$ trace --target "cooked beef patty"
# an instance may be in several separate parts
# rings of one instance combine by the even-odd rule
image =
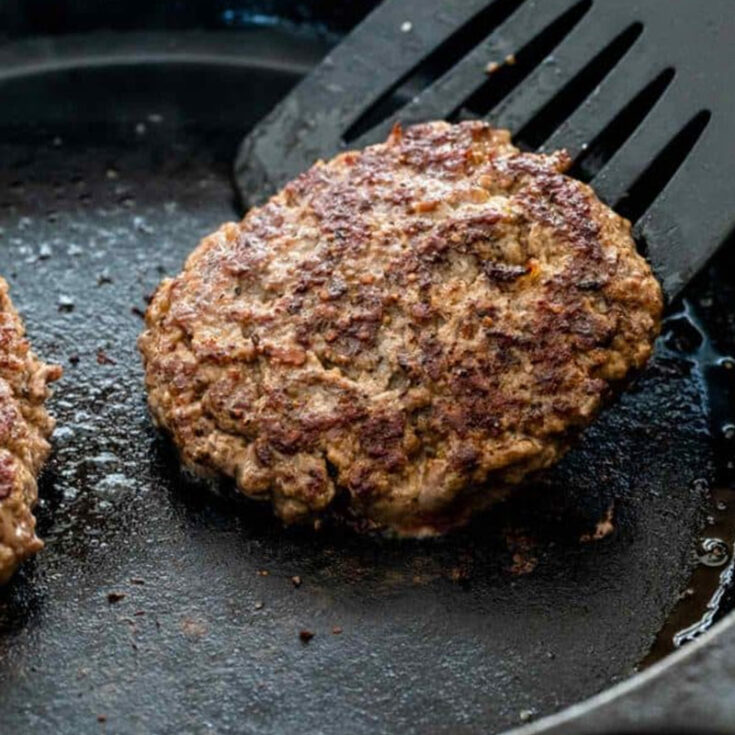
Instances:
[[[589,187],[563,175],[570,162],[565,152],[543,155],[518,152],[506,132],[477,121],[453,125],[437,122],[394,131],[385,143],[319,162],[238,224],[226,224],[196,247],[178,276],[163,281],[150,304],[141,343],[152,415],[173,436],[187,467],[231,476],[245,495],[270,501],[285,522],[314,519],[335,504],[373,525],[411,536],[438,533],[462,522],[538,470],[553,464],[567,449],[574,434],[592,420],[613,386],[647,361],[659,328],[662,293],[645,260],[636,253],[629,223],[600,202]]]
[[[36,477],[50,449],[47,439],[53,430],[54,422],[45,409],[44,402],[49,394],[48,383],[61,377],[61,367],[41,363],[30,348],[21,319],[12,305],[5,280],[0,277],[0,584],[7,582],[19,563],[44,546],[35,533],[35,520],[31,511],[37,499]]]

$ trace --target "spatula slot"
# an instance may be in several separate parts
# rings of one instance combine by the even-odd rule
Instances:
[[[496,0],[479,12],[394,84],[350,125],[343,135],[344,142],[349,143],[359,137],[390,116],[402,106],[450,69],[464,56],[481,42],[526,0]]]
[[[517,133],[516,140],[532,149],[538,148],[593,91],[612,70],[631,48],[643,31],[643,25],[637,22],[630,25],[589,61],[587,65],[565,86]]]
[[[711,117],[710,110],[702,110],[695,115],[671,140],[648,165],[624,194],[613,205],[615,210],[635,223],[647,210],[663,190],[689,155],[704,131]]]
[[[592,6],[592,0],[581,0],[557,18],[525,45],[507,62],[489,75],[487,80],[461,105],[449,115],[449,119],[454,121],[466,117],[484,117],[508,94],[526,78],[556,47],[572,30]]]
[[[676,71],[672,68],[667,68],[637,94],[580,154],[575,161],[569,174],[587,183],[598,173],[641,123],[663,94],[674,78]]]

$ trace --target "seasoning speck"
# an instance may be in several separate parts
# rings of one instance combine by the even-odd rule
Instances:
[[[300,640],[305,644],[309,643],[315,635],[314,633],[308,630],[301,630],[299,634]]]
[[[103,714],[101,714],[97,716],[97,721],[101,723],[102,723],[106,722],[107,718],[107,716]]]
[[[133,218],[133,225],[136,230],[143,233],[148,234],[153,234],[154,230],[145,220],[142,216],[137,216]]]
[[[500,67],[499,63],[494,61],[490,61],[486,66],[484,72],[489,75],[497,71]]]
[[[332,634],[335,635],[340,635],[343,631],[342,627],[338,626],[334,626],[332,629]]]
[[[505,58],[505,63],[508,65],[515,65],[516,63],[516,58],[514,54],[508,54]]]
[[[257,575],[262,577],[266,577],[270,575],[269,574],[268,570],[263,570],[265,569],[261,570],[258,570]]]
[[[108,604],[115,604],[119,602],[124,599],[126,595],[121,592],[110,592],[107,596]]]
[[[293,585],[297,588],[301,586],[302,582],[302,580],[300,576],[296,575],[291,577],[291,581]]]
[[[263,608],[264,607],[264,603],[260,601],[256,602],[255,601],[254,608],[257,610],[259,610]]]

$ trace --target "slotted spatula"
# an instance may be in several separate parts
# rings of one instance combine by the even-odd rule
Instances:
[[[635,222],[635,232],[669,297],[675,297],[735,228],[735,95],[731,67],[735,52],[735,9],[729,0],[385,0],[245,138],[236,163],[236,177],[244,202],[255,204],[319,158],[330,157],[344,147],[357,147],[383,139],[395,120],[408,124],[425,120],[483,117],[496,126],[509,128],[520,145],[543,150],[566,147],[575,162],[572,174],[589,181],[603,199]]]

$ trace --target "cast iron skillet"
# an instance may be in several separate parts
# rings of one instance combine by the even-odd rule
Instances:
[[[146,412],[136,339],[146,298],[164,273],[175,273],[199,237],[240,214],[228,174],[239,139],[325,52],[325,41],[302,32],[262,28],[224,32],[98,32],[0,45],[0,263],[37,351],[67,368],[50,407],[58,419],[54,455],[42,480],[39,526],[48,548],[0,593],[0,708],[3,732],[325,732],[496,732],[561,709],[606,689],[636,670],[689,581],[708,514],[716,515],[706,490],[722,451],[713,440],[701,368],[703,333],[684,317],[670,319],[651,366],[585,436],[580,446],[539,484],[459,533],[431,543],[380,541],[328,529],[321,534],[280,528],[268,509],[233,498],[225,486],[219,498],[180,473],[173,449],[153,428]],[[735,291],[727,278],[734,261],[727,249],[689,294],[723,353],[735,347],[735,325],[723,310],[735,302]],[[609,733],[614,719],[595,721]]]

